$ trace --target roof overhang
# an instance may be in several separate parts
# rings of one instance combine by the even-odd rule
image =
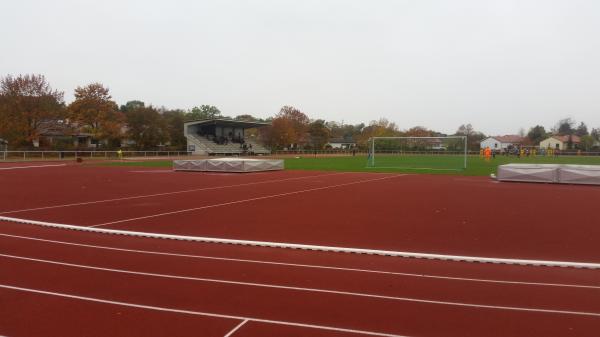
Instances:
[[[257,128],[261,127],[270,126],[270,123],[262,122],[256,122],[240,121],[228,119],[206,119],[202,120],[196,120],[185,122],[185,126],[196,125],[208,125],[223,126],[243,128]]]

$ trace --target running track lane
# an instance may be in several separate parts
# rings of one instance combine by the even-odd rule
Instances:
[[[175,214],[165,217],[148,218],[106,225],[111,228],[268,241],[275,241],[447,254],[585,262],[598,262],[596,237],[600,236],[600,230],[592,213],[594,200],[600,199],[600,188],[585,186],[563,186],[536,184],[499,184],[482,177],[467,177],[415,175],[392,182],[356,185],[349,194],[346,189],[310,192],[310,197],[301,195],[236,204]],[[47,220],[44,215],[71,223],[80,224],[92,221],[95,213],[101,219],[133,220],[128,214],[150,215],[157,211],[171,209],[164,206],[193,195],[201,196],[199,201],[192,198],[191,202],[204,205],[212,199],[229,200],[248,194],[257,195],[256,189],[268,191],[277,187],[267,184],[188,195],[175,195],[121,202],[120,213],[97,204],[78,212],[65,208],[31,213],[32,219]],[[98,171],[74,166],[77,176],[84,180],[91,176],[127,178],[137,182],[111,185],[96,182],[94,192],[103,193],[121,185],[143,189],[149,184],[135,175],[121,170]],[[492,198],[500,204],[517,205],[491,213],[483,211],[488,206],[480,204]],[[182,175],[153,175],[163,177],[159,181],[166,187],[169,181],[176,185]],[[583,210],[575,213],[555,211],[573,204]],[[206,182],[206,175],[187,174],[191,179]],[[32,179],[34,186],[58,179]],[[243,179],[236,176],[228,176],[224,179]],[[28,212],[14,214],[26,218]],[[27,199],[22,199],[20,206],[27,205]],[[95,224],[106,224],[113,221],[101,221]],[[281,219],[285,219],[285,226],[281,225]],[[178,204],[174,210],[182,210]]]
[[[270,181],[274,183],[280,180],[308,178],[312,176],[345,174],[338,172],[283,171],[242,174],[198,174],[183,172],[168,174],[151,174],[132,172],[132,168],[120,167],[96,167],[72,165],[64,167],[53,167],[34,169],[0,171],[0,183],[3,187],[2,199],[5,199],[0,207],[0,212],[53,205],[67,204],[135,196],[228,186],[233,185],[268,183]],[[147,170],[151,172],[157,170]]]
[[[251,204],[236,204],[221,208],[206,209],[164,217],[148,218],[102,226],[106,228],[153,232],[295,243],[476,256],[585,262],[600,262],[597,250],[600,228],[594,211],[600,196],[600,188],[593,186],[560,186],[552,185],[495,183],[487,178],[415,175],[335,189],[316,191],[306,195],[293,195],[271,200],[258,200]],[[503,205],[511,205],[505,209],[489,210],[489,199]],[[560,209],[579,209],[574,212]]]
[[[28,287],[97,298],[164,307],[177,307],[181,309],[225,312],[242,317],[255,317],[261,315],[285,321],[299,320],[322,324],[343,324],[352,328],[383,328],[387,332],[422,336],[438,335],[443,331],[447,336],[462,335],[492,336],[497,335],[592,336],[599,317],[477,308],[451,307],[446,305],[406,302],[394,300],[368,298],[337,294],[308,292],[299,290],[265,288],[245,285],[165,278],[146,275],[135,275],[60,265],[54,265],[37,261],[24,261],[11,258],[0,258],[0,265],[3,270],[14,270],[11,276],[1,276],[1,284],[14,283]],[[74,251],[56,251],[50,246],[25,247],[4,241],[2,247],[12,247],[14,253],[33,254],[39,250],[54,253],[47,256],[55,260],[76,257],[84,257],[77,262],[90,264],[111,263],[121,260],[130,261],[131,267],[154,269],[164,265],[154,257],[146,257],[146,262],[129,255],[112,252],[84,252],[91,248],[69,247]],[[295,275],[279,269],[267,271],[264,266],[254,272],[275,275],[272,282],[285,282],[285,278],[292,278],[287,282],[309,282],[320,275],[308,272],[304,275]],[[171,265],[181,264],[180,269],[158,270],[164,272],[178,273],[191,272],[202,273],[211,268],[185,258],[175,258]],[[410,284],[391,284],[380,279],[372,283],[368,277],[357,281],[358,285],[367,290],[380,291],[384,288],[411,288]],[[266,324],[256,324],[251,322],[234,334],[242,336],[262,336],[259,332],[282,328]],[[469,287],[455,289],[451,286],[439,284],[435,287],[445,288],[447,292],[469,293],[483,291],[505,296],[513,288],[481,289]],[[242,277],[253,270],[245,271],[238,265],[230,266],[226,264],[216,265],[215,269],[231,269],[221,277]],[[331,287],[338,288],[350,278],[343,275],[325,275],[321,282],[329,281]],[[522,293],[532,293],[531,287],[526,287]],[[308,332],[297,332],[297,335],[315,335]],[[570,289],[563,296],[574,296]],[[592,290],[588,294],[597,294],[597,290]],[[435,319],[436,326],[428,324]],[[565,302],[556,297],[557,302]],[[576,330],[568,330],[575,325]],[[36,277],[31,279],[32,272]]]
[[[2,212],[3,215],[17,214],[19,217],[53,222],[72,223],[85,226],[106,224],[123,219],[138,218],[142,219],[148,215],[165,213],[176,214],[181,211],[185,213],[192,209],[197,210],[211,208],[219,208],[233,204],[250,204],[247,208],[252,208],[252,203],[258,200],[273,200],[290,195],[306,194],[314,191],[334,189],[366,183],[372,183],[385,179],[397,178],[404,175],[390,175],[338,174],[326,174],[297,178],[275,179],[259,184],[235,184],[224,186],[213,187],[209,189],[201,188],[187,193],[160,195],[143,198],[135,198],[90,204],[86,203],[67,207],[45,208],[34,210],[14,212]]]
[[[418,275],[426,275],[436,271],[442,276],[455,277],[506,279],[527,282],[550,282],[566,284],[573,283],[596,287],[600,286],[599,270],[564,268],[535,268],[533,273],[531,268],[515,265],[497,265],[414,259],[401,259],[389,257],[347,254],[332,254],[324,252],[283,249],[202,243],[198,242],[194,243],[170,240],[158,240],[139,237],[129,237],[125,240],[119,236],[74,231],[4,222],[0,222],[1,234],[8,237],[15,236],[24,240],[36,242],[47,242],[60,245],[77,246],[104,250],[127,251],[132,250],[137,253],[155,256],[174,254],[173,256],[204,259],[206,255],[225,258],[240,259],[249,262],[254,260],[313,265],[319,262],[343,268],[355,268],[367,270],[380,270],[384,272],[412,273]]]

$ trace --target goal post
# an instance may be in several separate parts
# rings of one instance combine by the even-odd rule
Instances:
[[[422,170],[451,170],[459,171],[467,168],[467,136],[443,136],[437,137],[434,136],[430,137],[373,137],[369,139],[367,168],[392,168]]]

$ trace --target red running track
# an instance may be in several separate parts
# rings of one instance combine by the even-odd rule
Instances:
[[[592,186],[498,183],[486,178],[434,175],[409,175],[286,171],[245,175],[176,173],[165,170],[145,170],[156,173],[140,173],[134,169],[82,167],[55,168],[5,171],[0,179],[6,198],[0,206],[0,215],[20,218],[78,225],[161,233],[348,247],[490,257],[587,262],[600,262],[597,250],[600,228],[596,214],[596,204],[600,197],[600,188]],[[55,205],[60,207],[25,211],[18,210]],[[85,203],[116,198],[109,202]],[[130,198],[155,194],[150,197]]]
[[[375,334],[419,336],[595,336],[600,323],[600,273],[596,270],[476,264],[276,249],[119,237],[0,222],[0,272],[0,293],[0,336],[78,336],[82,335],[147,336],[342,336]],[[291,172],[245,175],[178,175],[166,172],[142,173],[127,169],[103,169],[70,167],[1,172],[3,211],[146,194],[165,193],[194,188],[215,188],[208,190],[6,214],[15,217],[89,225],[255,198],[261,199],[115,224],[104,227],[216,236],[362,247],[410,250],[436,249],[439,253],[457,253],[452,235],[447,246],[432,232],[444,229],[418,217],[419,212],[432,221],[426,210],[436,206],[442,190],[467,187],[473,194],[502,192],[505,187],[533,189],[547,185],[489,184],[485,179],[473,178]],[[493,245],[493,237],[484,237],[490,246],[473,244],[471,240],[477,226],[468,227],[461,237],[465,251],[481,256],[538,257],[591,261],[595,257],[582,248],[575,255],[550,253],[514,243],[512,250]],[[432,239],[404,220],[392,229],[393,220],[409,217],[428,229]],[[460,213],[455,199],[447,198],[447,214]],[[418,188],[429,194],[427,206],[423,196],[410,194]],[[598,190],[580,187],[578,193],[593,195]],[[418,244],[404,238],[406,234],[425,241]],[[465,217],[476,215],[471,208],[464,208]],[[450,216],[445,226],[458,226]],[[508,233],[508,229],[498,227],[498,233]],[[397,236],[398,240],[387,239],[385,234]],[[360,223],[371,218],[367,228]]]

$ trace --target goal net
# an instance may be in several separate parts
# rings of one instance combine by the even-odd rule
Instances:
[[[376,168],[398,168],[420,170],[464,170],[467,166],[467,140],[466,136],[447,136],[443,137],[374,137],[369,140],[369,150],[367,167]]]

